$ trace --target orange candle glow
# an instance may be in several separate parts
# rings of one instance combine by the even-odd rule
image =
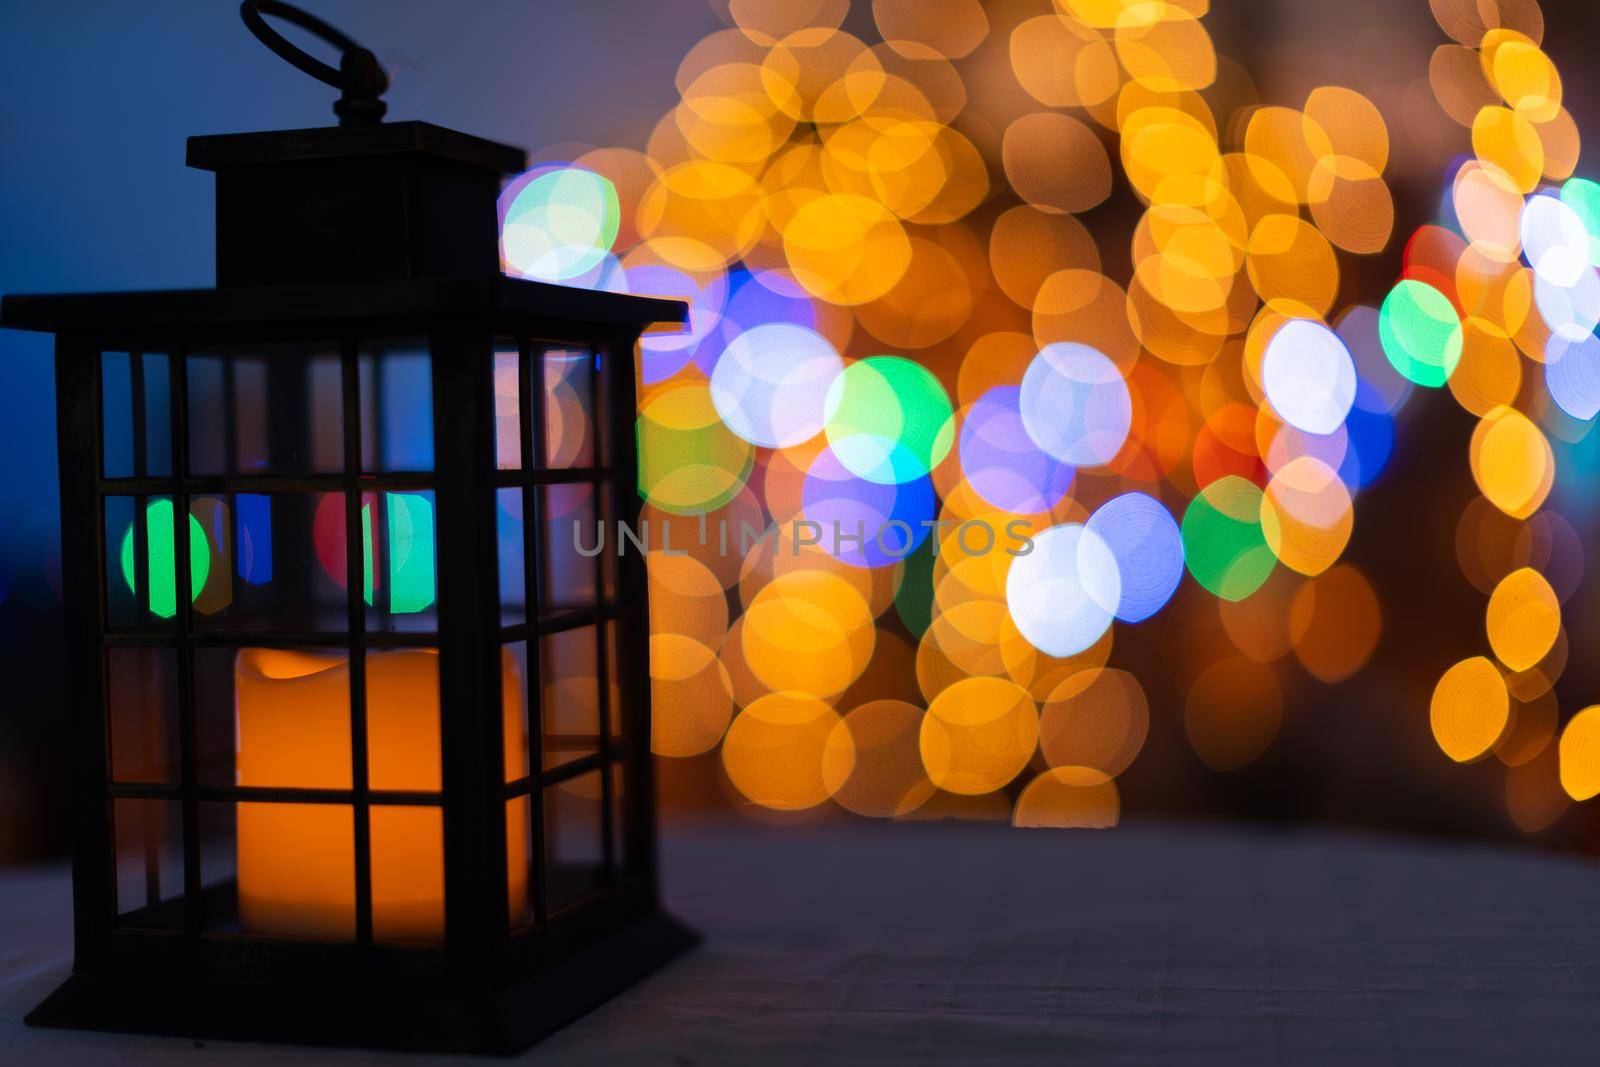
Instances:
[[[352,782],[348,657],[342,655],[268,649],[242,649],[235,662],[237,781],[242,786],[350,789]],[[237,806],[237,859],[240,920],[245,932],[349,940],[355,929],[355,860],[353,808],[343,804],[241,802]],[[433,650],[401,650],[366,654],[368,778],[371,789],[438,793],[442,789],[438,657]],[[444,933],[444,883],[442,807],[385,804],[370,806],[372,920],[374,938],[438,940]],[[526,736],[520,710],[520,670],[508,650],[503,655],[504,732],[507,778],[520,773]],[[513,915],[525,911],[527,895],[527,824],[523,806],[507,808],[508,887]]]

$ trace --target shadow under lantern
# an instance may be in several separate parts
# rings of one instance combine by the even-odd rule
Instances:
[[[246,3],[246,22],[282,56],[345,90],[338,127],[191,138],[188,164],[217,173],[216,289],[5,298],[0,325],[55,332],[74,809],[74,974],[28,1017],[33,1024],[272,1040],[503,1052],[521,1048],[603,1001],[693,941],[659,906],[649,745],[646,580],[642,557],[578,553],[573,530],[637,520],[634,346],[647,325],[684,320],[683,304],[509,279],[500,274],[496,204],[503,176],[525,168],[522,151],[421,122],[381,123],[383,74],[367,52],[295,8]],[[340,71],[297,52],[260,21],[261,12],[287,18],[345,49]]]

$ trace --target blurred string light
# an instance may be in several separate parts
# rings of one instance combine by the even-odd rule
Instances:
[[[1469,762],[1493,755],[1506,765],[1505,802],[1510,819],[1528,833],[1544,829],[1560,817],[1571,799],[1584,800],[1600,792],[1600,745],[1595,744],[1599,707],[1581,710],[1562,727],[1554,689],[1568,658],[1561,604],[1574,593],[1583,565],[1583,548],[1569,520],[1548,507],[1558,478],[1558,452],[1572,459],[1600,410],[1600,272],[1600,186],[1573,175],[1580,154],[1576,124],[1563,105],[1561,76],[1541,47],[1543,17],[1536,4],[1490,0],[1474,5],[1433,3],[1438,24],[1457,42],[1439,46],[1430,64],[1429,81],[1440,107],[1469,130],[1473,156],[1459,166],[1450,184],[1443,226],[1422,226],[1407,245],[1404,275],[1383,303],[1379,336],[1398,372],[1420,386],[1443,387],[1478,421],[1468,445],[1468,461],[1481,496],[1468,507],[1457,529],[1457,554],[1466,578],[1488,596],[1484,625],[1490,656],[1472,655],[1447,668],[1434,688],[1429,717],[1438,746],[1452,761]],[[1583,476],[1568,479],[1567,502],[1580,496]]]
[[[1247,766],[1268,751],[1283,720],[1294,665],[1319,683],[1358,673],[1381,640],[1383,605],[1367,576],[1343,560],[1359,496],[1389,465],[1403,408],[1418,389],[1445,389],[1486,423],[1471,452],[1487,510],[1528,523],[1523,562],[1551,577],[1577,544],[1541,510],[1556,474],[1541,411],[1515,409],[1523,380],[1542,377],[1567,415],[1600,409],[1600,352],[1582,327],[1599,314],[1600,186],[1570,179],[1578,138],[1527,5],[1435,4],[1453,37],[1428,70],[1440,106],[1470,129],[1476,154],[1453,181],[1454,227],[1425,226],[1405,244],[1403,277],[1382,302],[1340,306],[1341,277],[1390,245],[1389,128],[1374,104],[1350,88],[1320,86],[1297,107],[1262,105],[1246,73],[1213,48],[1199,3],[1057,0],[1053,8],[959,0],[874,0],[875,41],[843,29],[847,0],[716,0],[727,23],[683,56],[673,101],[641,147],[569,151],[511,184],[501,202],[505,269],[520,276],[685,299],[689,327],[642,340],[639,427],[644,515],[687,556],[651,556],[655,750],[678,757],[717,751],[731,787],[755,805],[798,811],[829,802],[868,816],[990,812],[998,796],[1019,825],[1112,825],[1121,811],[1116,779],[1139,755],[1151,712],[1139,678],[1110,665],[1117,629],[1171,614],[1232,644],[1172,657],[1193,756],[1220,773]],[[1108,277],[1096,239],[1079,218],[1126,186],[1139,203],[1127,276]],[[1508,653],[1521,663],[1545,645],[1551,600],[1530,586],[1500,598],[1508,620],[1538,617],[1541,637]],[[1546,698],[1536,677],[1565,646],[1560,630],[1540,660],[1505,683],[1519,710]],[[783,533],[745,546],[738,535],[775,524]],[[1488,726],[1451,733],[1468,753]],[[1517,259],[1526,243],[1542,248],[1537,272]],[[1521,351],[1547,372],[1523,374]],[[1527,195],[1548,200],[1523,219]],[[1524,732],[1517,758],[1540,747]]]

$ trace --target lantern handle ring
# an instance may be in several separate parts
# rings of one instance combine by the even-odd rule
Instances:
[[[250,32],[263,44],[281,58],[306,74],[340,90],[342,94],[333,106],[342,126],[368,125],[380,123],[387,107],[380,97],[388,87],[388,77],[373,53],[322,20],[282,0],[243,0],[240,6],[241,17]],[[264,16],[272,16],[303,29],[341,51],[340,63],[337,68],[314,57],[290,42],[268,24]]]

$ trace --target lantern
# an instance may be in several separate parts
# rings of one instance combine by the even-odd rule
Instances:
[[[505,278],[499,271],[497,201],[503,176],[525,168],[522,151],[421,122],[382,123],[384,76],[371,54],[303,11],[264,0],[243,5],[246,24],[277,53],[343,90],[337,127],[190,138],[188,164],[217,173],[217,289],[5,298],[0,324],[55,333],[74,802],[74,973],[28,1017],[32,1024],[291,1041],[504,1052],[527,1046],[658,966],[693,940],[658,904],[650,749],[644,559],[591,550],[597,525],[637,520],[634,346],[647,325],[684,320],[682,304]],[[261,20],[281,16],[344,50],[338,71],[298,51]]]

